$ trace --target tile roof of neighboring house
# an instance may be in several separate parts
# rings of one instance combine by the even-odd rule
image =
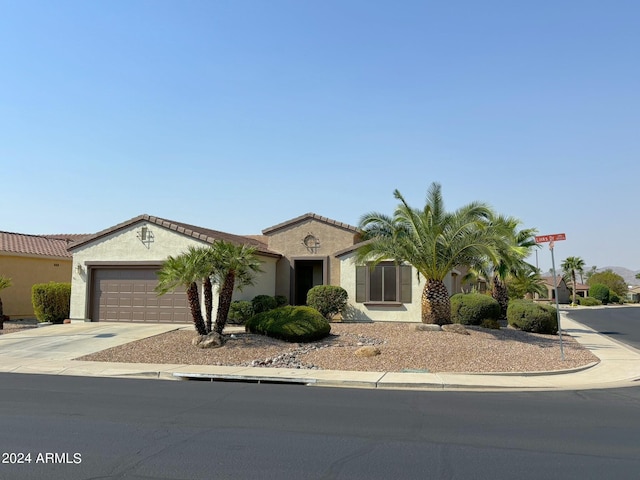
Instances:
[[[545,276],[541,277],[542,281],[546,284],[550,286],[554,286],[553,277],[549,277]],[[564,280],[562,276],[557,274],[556,279],[556,287],[560,285]]]
[[[154,216],[143,214],[114,226],[98,232],[70,245],[68,249],[73,250],[78,247],[84,245],[102,237],[118,231],[138,222],[145,221],[202,241],[208,243],[212,243],[216,240],[224,240],[236,244],[254,245],[259,253],[266,255],[279,257],[280,255],[274,252],[270,251],[265,243],[250,237],[231,234],[219,231],[174,221]]]
[[[71,253],[67,252],[67,247],[73,239],[87,237],[80,235],[34,235],[6,232],[0,232],[0,252],[32,256],[39,256],[71,258]]]
[[[358,228],[348,224],[340,222],[312,213],[307,213],[303,215],[267,228],[261,231],[265,235],[267,235],[296,224],[309,220],[315,220],[350,231],[354,233],[359,233],[360,231]]]

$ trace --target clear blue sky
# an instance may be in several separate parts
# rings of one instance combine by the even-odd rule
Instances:
[[[0,230],[28,233],[91,233],[144,213],[238,234],[259,233],[262,229],[310,211],[354,225],[368,211],[392,212],[396,204],[391,192],[397,187],[413,205],[422,206],[429,183],[440,182],[448,209],[481,199],[502,213],[515,216],[542,234],[565,232],[568,240],[556,244],[556,261],[579,255],[590,266],[617,265],[640,270],[638,211],[640,132],[639,1],[408,1],[154,0],[64,1],[0,0],[0,183],[3,197]],[[545,247],[539,254],[541,268],[550,268],[550,253]]]

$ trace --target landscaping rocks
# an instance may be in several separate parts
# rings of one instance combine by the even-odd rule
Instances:
[[[371,357],[376,356],[381,354],[381,353],[380,349],[374,346],[364,346],[357,349],[354,353],[355,355],[359,357]]]
[[[192,344],[200,348],[218,348],[224,345],[224,337],[216,332],[212,332],[206,335],[199,335],[193,339]]]
[[[465,335],[470,335],[470,334],[464,326],[460,324],[447,324],[442,326],[442,330],[446,332],[455,333]]]
[[[440,325],[434,324],[418,324],[420,325],[416,325],[416,330],[419,331],[441,331],[442,329]]]

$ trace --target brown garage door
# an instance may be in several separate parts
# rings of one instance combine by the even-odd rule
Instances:
[[[101,268],[92,270],[91,320],[96,321],[170,323],[188,323],[190,319],[187,298],[184,289],[179,287],[174,291],[158,297],[154,289],[157,284],[156,268]]]

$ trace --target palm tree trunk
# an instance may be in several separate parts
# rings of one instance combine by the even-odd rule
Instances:
[[[207,333],[212,332],[212,320],[213,298],[213,292],[211,278],[207,276],[204,280],[203,285],[204,293],[203,291],[204,298],[206,318],[206,325]]]
[[[499,320],[505,320],[508,307],[509,300],[508,295],[508,291],[505,284],[496,275],[493,279],[493,283],[492,296],[498,303],[500,307],[500,316]]]
[[[207,333],[206,327],[202,316],[200,303],[197,284],[194,282],[189,285],[187,292],[187,296],[195,328],[199,335],[206,335]]]
[[[571,270],[572,276],[572,306],[576,305],[576,273],[574,269]]]
[[[423,292],[421,300],[421,317],[422,323],[429,324],[436,324],[441,325],[451,323],[451,305],[448,291],[445,284],[440,280],[427,280]]]
[[[216,319],[214,328],[217,333],[221,334],[225,326],[230,308],[235,284],[235,274],[232,272],[228,272],[224,279],[223,283],[220,289]]]

